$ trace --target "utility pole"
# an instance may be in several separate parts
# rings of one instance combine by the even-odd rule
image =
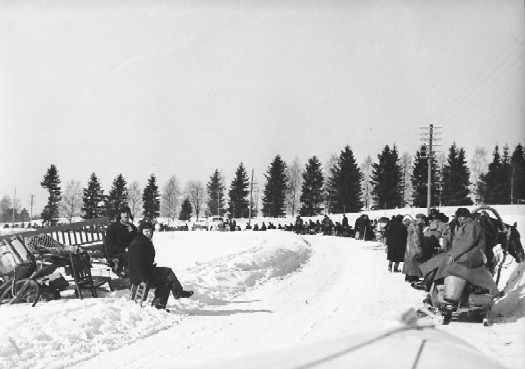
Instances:
[[[443,133],[439,131],[443,127],[439,126],[435,126],[430,123],[428,127],[419,127],[424,131],[420,133],[421,151],[421,159],[427,159],[428,174],[427,183],[427,216],[430,215],[431,199],[432,173],[432,165],[436,146],[441,146],[442,137],[439,136]]]
[[[249,210],[249,214],[248,225],[251,225],[252,211],[252,201],[253,183],[253,179],[254,171],[253,168],[251,174],[250,191],[250,197]]]
[[[12,228],[14,228],[15,218],[16,199],[16,188],[15,186],[14,193],[13,203],[12,216]]]
[[[33,202],[34,196],[35,195],[31,194],[30,213],[31,211],[30,216],[30,223],[32,222],[33,206]]]

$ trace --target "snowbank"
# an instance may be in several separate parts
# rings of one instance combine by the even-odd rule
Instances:
[[[378,242],[368,242],[330,236],[311,236],[301,237],[282,231],[253,232],[204,232],[157,232],[154,237],[159,266],[172,266],[185,288],[195,290],[195,295],[186,300],[168,300],[170,313],[136,305],[126,300],[127,291],[101,293],[104,298],[80,300],[66,297],[62,300],[39,304],[34,308],[21,305],[0,306],[0,368],[63,368],[77,365],[88,368],[106,365],[116,368],[166,367],[165,360],[177,357],[180,368],[198,358],[210,367],[218,355],[242,365],[239,353],[247,354],[260,349],[312,344],[321,350],[330,348],[332,340],[389,326],[388,318],[408,307],[419,307],[425,293],[409,288],[401,273],[387,273],[384,247]],[[524,263],[519,265],[509,258],[502,270],[500,285],[506,294],[496,301],[494,307],[495,324],[488,328],[478,324],[460,323],[443,326],[442,330],[466,341],[474,347],[511,368],[522,368],[525,363],[525,290]],[[506,212],[497,207],[505,222],[518,222],[518,229],[524,235],[525,212],[510,211]],[[384,211],[370,212],[371,219],[383,216]],[[444,363],[453,368],[453,358],[448,358]],[[404,213],[405,209],[391,210],[391,214]],[[351,222],[360,214],[347,214]],[[336,222],[343,215],[329,215]],[[160,360],[154,365],[150,365],[153,358]],[[212,315],[215,319],[202,319]]]
[[[174,312],[168,313],[154,309],[149,306],[141,308],[127,300],[127,291],[101,293],[105,298],[80,300],[67,298],[46,303],[39,303],[34,309],[24,304],[1,306],[0,337],[0,368],[63,368],[97,355],[132,343],[176,325],[187,315],[207,304],[220,304],[272,278],[281,278],[295,271],[308,261],[310,250],[307,243],[289,233],[280,232],[254,233],[203,233],[200,238],[186,232],[154,234],[154,242],[158,250],[157,260],[159,265],[192,266],[176,272],[186,288],[195,289],[195,294],[191,299],[175,301],[171,296],[168,305]],[[199,248],[201,252],[191,253],[195,248]],[[171,263],[178,259],[180,263]]]

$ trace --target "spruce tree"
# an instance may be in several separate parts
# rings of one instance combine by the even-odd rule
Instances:
[[[105,196],[102,189],[98,179],[95,173],[93,172],[88,183],[88,187],[83,190],[83,205],[82,210],[84,219],[91,219],[104,217],[106,214]]]
[[[267,182],[263,191],[262,205],[263,205],[262,211],[264,216],[269,217],[279,217],[285,215],[287,178],[286,174],[287,166],[285,162],[281,158],[278,154],[270,165],[265,176]]]
[[[510,159],[508,156],[508,149],[506,155],[502,158],[500,155],[498,146],[496,146],[493,153],[493,161],[489,164],[487,173],[481,176],[482,186],[482,193],[485,203],[494,205],[501,204],[506,204],[510,203]]]
[[[225,214],[224,205],[225,201],[224,196],[225,187],[223,183],[223,179],[218,169],[217,168],[210,177],[209,181],[207,185],[208,198],[207,205],[210,215],[214,215],[221,216]]]
[[[314,216],[320,214],[321,210],[320,206],[324,200],[323,191],[324,177],[322,171],[321,164],[317,157],[314,156],[307,161],[303,175],[302,192],[300,198],[302,205],[299,213],[303,216]]]
[[[411,178],[413,190],[413,203],[414,207],[423,208],[427,207],[427,196],[428,174],[428,163],[429,159],[422,157],[422,148],[416,152],[416,155],[414,161],[414,167]],[[431,173],[431,202],[430,206],[439,206],[439,192],[438,194],[439,186],[436,169],[437,167],[437,163],[434,156],[430,159],[432,168]]]
[[[443,168],[442,198],[443,206],[453,206],[472,205],[474,201],[469,197],[470,173],[468,168],[464,149],[460,148],[458,149],[455,143],[449,148],[449,153],[447,161]]]
[[[380,209],[391,209],[403,206],[403,173],[396,147],[395,146],[391,151],[388,144],[378,156],[378,163],[372,164],[373,168],[372,178],[374,199],[376,206]]]
[[[156,178],[153,173],[148,180],[148,183],[143,192],[142,198],[143,202],[143,213],[144,219],[154,222],[156,218],[160,216],[160,196],[156,182]]]
[[[179,216],[179,220],[188,221],[190,220],[193,212],[193,210],[190,199],[189,198],[185,198],[183,202],[181,208],[180,214]]]
[[[59,216],[59,204],[61,200],[61,190],[60,186],[61,180],[60,180],[58,171],[55,165],[51,164],[50,168],[48,169],[41,182],[41,186],[47,190],[49,194],[48,198],[48,202],[45,206],[41,215],[43,220],[51,224],[54,224]]]
[[[361,198],[362,194],[361,182],[362,176],[361,172],[357,164],[352,151],[347,145],[340,155],[338,162],[331,168],[330,187],[333,198],[331,211],[335,213],[359,212],[363,205]]]
[[[516,146],[516,147],[512,155],[511,160],[511,203],[516,204],[525,203],[525,154],[524,149],[521,143]]]
[[[118,216],[120,211],[123,206],[128,206],[128,202],[127,183],[121,173],[114,179],[113,184],[106,201],[107,209],[107,215],[110,219],[114,219]]]
[[[236,171],[235,177],[231,183],[229,193],[229,208],[230,216],[234,218],[244,218],[249,216],[249,201],[247,197],[249,193],[249,180],[246,172],[242,161]]]

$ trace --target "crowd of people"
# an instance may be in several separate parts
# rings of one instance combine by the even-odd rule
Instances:
[[[417,214],[414,218],[401,214],[393,216],[385,224],[371,219],[365,214],[357,218],[352,228],[345,214],[340,222],[333,222],[327,214],[321,219],[304,221],[300,216],[296,217],[295,224],[275,226],[273,223],[247,224],[245,230],[262,231],[269,229],[278,229],[290,231],[303,235],[318,234],[348,237],[366,241],[380,238],[385,243],[389,272],[404,273],[406,282],[410,283],[412,287],[429,291],[430,286],[435,279],[443,278],[451,273],[464,276],[465,278],[491,290],[496,289],[492,278],[487,278],[488,268],[483,269],[492,259],[491,249],[485,247],[485,231],[481,228],[479,220],[471,215],[468,209],[459,207],[451,220],[444,214],[432,208],[428,217],[424,214]],[[105,242],[108,257],[118,261],[114,271],[121,276],[129,277],[131,282],[136,284],[144,282],[155,288],[155,298],[153,304],[158,308],[165,308],[170,290],[175,298],[191,296],[191,290],[185,292],[171,268],[156,266],[154,245],[151,241],[156,226],[150,221],[143,220],[138,228],[133,225],[130,209],[124,208],[120,212],[117,220],[108,226]],[[239,231],[242,229],[234,222],[222,224],[221,231]]]

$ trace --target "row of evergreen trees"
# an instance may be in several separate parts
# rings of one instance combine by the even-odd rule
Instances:
[[[280,217],[291,210],[293,217],[297,211],[304,216],[314,216],[324,211],[332,213],[358,212],[364,208],[390,209],[409,206],[427,207],[428,164],[432,170],[431,206],[457,206],[473,204],[472,196],[478,203],[501,204],[525,202],[525,156],[522,144],[518,144],[511,156],[506,146],[501,156],[497,145],[493,153],[493,159],[486,172],[480,173],[474,184],[470,182],[470,173],[464,149],[453,144],[449,149],[447,157],[427,156],[422,148],[416,152],[413,163],[406,156],[400,157],[396,147],[385,146],[374,164],[358,166],[351,148],[347,145],[337,157],[332,158],[326,171],[316,156],[311,157],[302,169],[296,159],[290,166],[277,154],[264,175],[266,180],[262,194],[262,215],[268,217]],[[188,219],[193,215],[223,215],[227,213],[234,218],[244,218],[256,215],[258,200],[253,198],[251,185],[245,166],[241,162],[230,185],[227,196],[223,177],[217,168],[211,175],[205,189],[199,182],[191,182],[185,192],[185,198],[180,207],[178,202],[181,195],[175,177],[171,178],[161,194],[166,216],[175,219],[175,213],[179,208],[178,219]],[[126,181],[121,174],[116,177],[109,193],[106,197],[94,172],[82,194],[82,217],[88,219],[106,216],[115,217],[124,204],[135,210],[135,201],[131,201]],[[40,184],[49,191],[48,203],[42,213],[42,219],[50,221],[58,217],[62,199],[58,171],[52,164]],[[161,207],[161,198],[155,176],[151,175],[141,197],[143,217],[159,218]]]
[[[68,194],[63,198],[60,185],[61,181],[56,167],[53,163],[45,174],[41,184],[49,193],[48,201],[41,214],[42,220],[48,223],[55,223],[60,215],[64,215],[71,221],[72,218],[80,214],[84,219],[89,219],[105,217],[109,217],[113,219],[119,214],[120,209],[125,206],[130,206],[129,189],[127,183],[122,174],[118,175],[113,182],[112,187],[107,197],[103,191],[99,180],[96,174],[92,173],[86,188],[83,188],[81,192],[73,190],[69,191],[72,187],[68,185]],[[143,216],[152,219],[159,217],[160,204],[158,188],[155,176],[151,175],[143,192],[141,201],[143,209]]]

